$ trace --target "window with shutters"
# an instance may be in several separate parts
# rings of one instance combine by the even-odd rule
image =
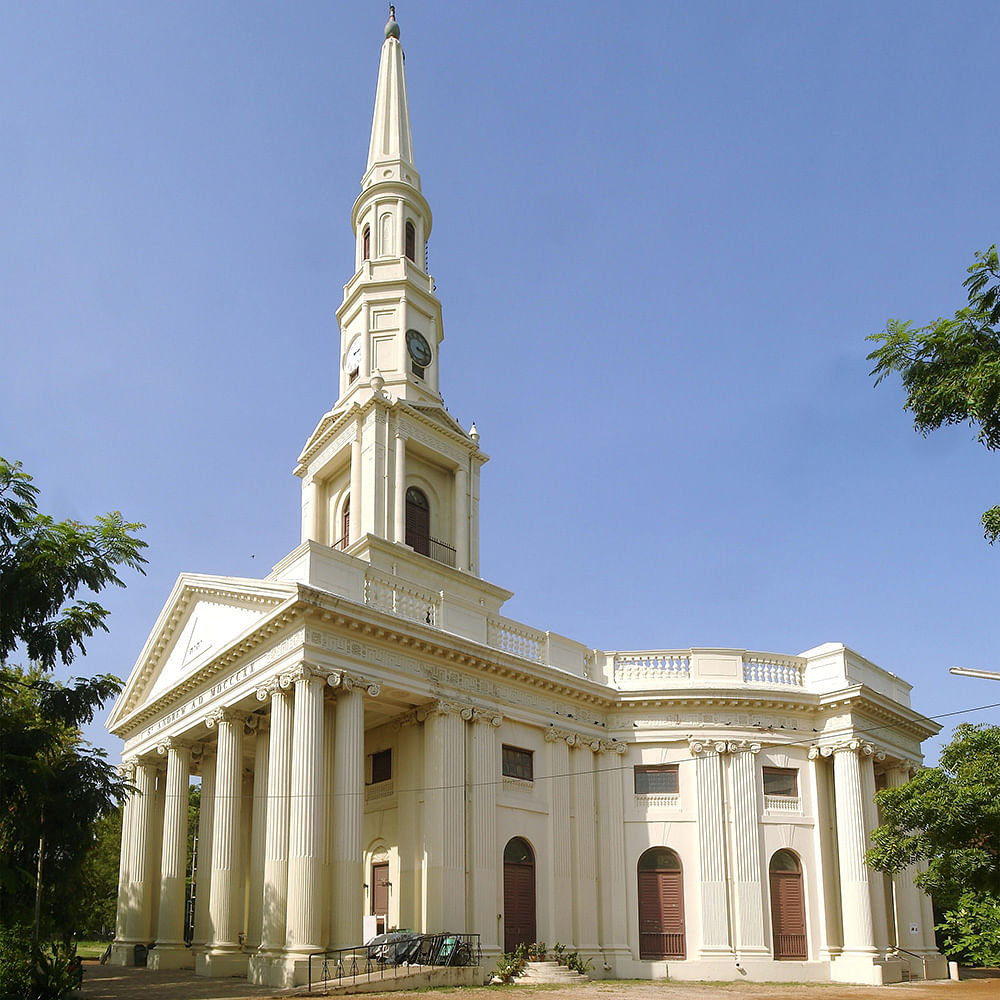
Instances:
[[[773,855],[769,867],[770,895],[774,958],[778,960],[806,960],[808,956],[803,878],[801,865],[797,856],[789,850],[780,850]]]
[[[428,499],[422,491],[415,487],[411,487],[406,490],[405,501],[405,542],[415,551],[424,555],[430,555],[430,511]]]
[[[406,257],[415,262],[415,229],[414,225],[411,221],[407,221],[405,228],[405,253]]]
[[[640,958],[645,960],[682,959],[686,958],[683,875],[679,858],[675,852],[665,847],[653,847],[644,852],[638,861],[637,874]]]
[[[371,257],[371,230],[369,225],[366,225],[363,230],[362,239],[363,259],[368,261]]]
[[[798,797],[798,769],[770,767],[763,767],[763,789],[765,795]]]
[[[340,539],[335,543],[334,547],[342,549],[346,548],[349,542],[350,526],[350,497],[344,500],[341,517],[341,528]]]
[[[634,790],[636,795],[673,795],[679,792],[678,764],[663,764],[661,765],[635,765],[634,770]]]
[[[502,746],[502,775],[526,781],[533,781],[533,751],[506,745]]]

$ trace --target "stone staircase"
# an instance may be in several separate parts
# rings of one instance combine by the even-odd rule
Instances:
[[[516,979],[519,984],[576,984],[590,982],[589,978],[554,961],[528,961],[523,974]]]

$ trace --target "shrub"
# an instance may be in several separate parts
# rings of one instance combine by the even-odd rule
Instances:
[[[505,953],[497,960],[495,976],[502,984],[511,984],[515,978],[523,973],[526,965],[523,952],[523,946],[519,946],[518,950],[514,953]]]
[[[936,926],[942,933],[944,947],[948,954],[970,964],[990,966],[1000,964],[1000,900],[987,892],[967,890],[959,896],[954,907],[945,912],[941,923]]]

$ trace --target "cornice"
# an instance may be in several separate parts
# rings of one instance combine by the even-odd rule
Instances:
[[[858,684],[835,692],[824,693],[819,696],[819,707],[821,712],[832,711],[837,709],[853,711],[863,710],[865,714],[875,719],[887,722],[895,729],[922,741],[940,732],[941,726],[921,714],[862,684]]]

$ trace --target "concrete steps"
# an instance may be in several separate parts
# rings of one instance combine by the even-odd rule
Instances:
[[[589,978],[554,961],[534,962],[529,961],[523,974],[517,978],[517,983],[528,984],[538,983],[557,984],[575,984],[589,982]]]

